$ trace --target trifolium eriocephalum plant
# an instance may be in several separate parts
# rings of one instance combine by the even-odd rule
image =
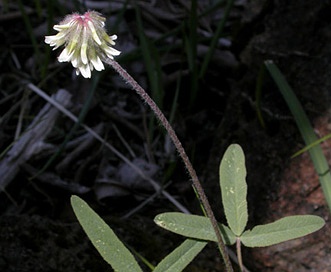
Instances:
[[[52,36],[46,36],[44,42],[54,47],[53,51],[64,44],[66,46],[58,58],[58,62],[71,62],[76,71],[77,76],[81,73],[84,78],[91,78],[91,72],[94,69],[98,71],[104,70],[104,66],[102,62],[108,58],[113,60],[113,56],[118,56],[121,52],[113,48],[117,35],[108,36],[105,30],[105,18],[100,13],[93,11],[89,11],[82,15],[75,13],[66,16],[63,21],[53,27],[59,33]]]
[[[105,18],[95,11],[90,11],[82,15],[76,13],[66,16],[62,22],[54,27],[59,33],[53,36],[46,36],[44,41],[56,49],[64,44],[66,46],[58,58],[59,62],[71,62],[76,71],[77,75],[81,74],[86,78],[90,78],[92,69],[99,71],[104,69],[103,62],[109,64],[123,77],[151,108],[169,134],[190,175],[202,206],[208,217],[175,213],[167,213],[158,215],[154,220],[158,225],[169,230],[188,237],[184,242],[156,266],[154,271],[158,272],[171,271],[182,271],[200,251],[204,248],[208,241],[217,241],[221,253],[225,264],[225,270],[229,272],[233,271],[224,243],[231,245],[237,242],[238,256],[242,269],[240,243],[249,246],[266,246],[303,236],[317,230],[323,226],[325,222],[322,218],[315,216],[303,216],[287,217],[270,224],[255,227],[251,230],[245,230],[248,217],[246,197],[247,187],[245,179],[246,173],[244,162],[244,154],[238,145],[230,146],[221,164],[220,170],[222,198],[224,211],[228,222],[228,226],[218,224],[196,173],[190,161],[175,132],[163,114],[155,103],[144,90],[113,58],[121,53],[112,47],[115,43],[116,35],[108,36],[104,28]],[[80,223],[95,247],[107,262],[112,266],[115,271],[142,271],[133,256],[104,221],[82,200],[76,196],[72,196],[71,201],[75,213]]]

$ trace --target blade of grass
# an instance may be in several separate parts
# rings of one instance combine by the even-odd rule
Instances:
[[[213,3],[202,12],[199,16],[199,18],[206,16],[210,16],[210,13],[216,12],[214,11],[216,10],[226,2],[226,0],[218,0],[217,2]]]
[[[135,8],[136,10],[137,24],[140,42],[141,46],[140,46],[143,57],[145,64],[150,85],[151,95],[153,99],[156,103],[162,110],[163,107],[163,98],[164,94],[163,89],[161,67],[160,60],[158,52],[153,43],[149,40],[145,34],[140,10],[137,4]]]
[[[20,11],[22,15],[25,26],[33,48],[36,55],[36,61],[38,61],[38,66],[43,64],[40,57],[41,55],[39,48],[37,40],[34,34],[33,35],[33,30],[31,22],[28,15],[27,14],[24,6],[21,0],[18,1]],[[44,75],[41,75],[42,79]]]
[[[297,125],[304,140],[307,146],[318,140],[318,139],[308,118],[301,104],[292,89],[287,82],[285,78],[281,72],[275,64],[270,60],[266,60],[265,64],[272,77],[276,83],[288,106],[291,112],[295,119]],[[317,145],[309,149],[309,153],[314,165],[316,171],[319,177],[320,183],[322,187],[324,195],[330,210],[331,210],[331,176],[329,166],[320,145]]]
[[[48,66],[50,61],[51,55],[51,49],[48,45],[45,49],[44,58],[44,60],[41,66],[41,74],[44,75],[42,78],[44,81],[49,75],[49,71],[47,74]],[[48,33],[51,33],[51,30],[54,23],[54,5],[53,1],[47,1],[47,29]]]
[[[171,108],[169,116],[169,123],[172,124],[175,118],[175,114],[177,110],[178,104],[178,100],[180,89],[182,76],[180,73],[180,75],[177,79],[176,85],[174,98],[173,99]],[[173,175],[174,172],[177,166],[177,162],[176,158],[172,158],[169,162],[169,165],[165,171],[163,175],[163,180],[162,182],[163,184],[169,181]],[[172,144],[171,141],[170,137],[167,135],[164,137],[169,137],[165,139],[165,142],[168,143]],[[180,67],[180,71],[182,71],[181,69]]]
[[[265,128],[265,123],[262,115],[261,108],[261,97],[262,91],[263,79],[265,75],[265,67],[266,66],[262,65],[259,72],[256,84],[255,95],[256,103],[255,108],[256,106],[256,113],[259,121],[262,127]]]
[[[227,20],[229,16],[231,10],[234,3],[234,0],[228,0],[226,8],[224,13],[224,17],[222,19],[219,23],[216,31],[211,42],[210,47],[209,45],[209,50],[203,61],[202,67],[199,74],[199,78],[203,78],[206,72],[209,65],[211,59],[217,46],[217,45],[219,38],[223,32],[224,27]]]
[[[42,7],[40,1],[41,0],[34,0],[34,3],[35,9],[37,13],[39,18],[41,18],[42,12]]]
[[[148,267],[151,271],[154,271],[155,267],[152,263],[148,261],[145,257],[140,254],[133,248],[125,243],[123,244],[133,253],[135,257]]]
[[[179,24],[179,25],[153,40],[153,45],[158,48],[158,53],[163,55],[168,52],[170,52],[181,49],[181,44],[179,43],[168,44],[167,41],[169,38],[172,39],[179,34],[182,30],[184,26],[184,22],[183,22]],[[116,58],[122,63],[125,62],[129,63],[141,59],[141,48],[137,48],[123,54],[122,54]],[[121,13],[116,16],[120,17]],[[116,26],[116,22],[115,21],[114,26]],[[113,27],[112,30],[114,29]]]
[[[117,33],[120,31],[118,31],[120,23],[122,23],[122,22],[124,19],[125,12],[127,11],[127,7],[129,2],[129,0],[126,0],[123,4],[123,6],[120,11],[116,13],[116,19],[114,23],[110,25],[110,33]]]
[[[187,22],[187,26],[188,27],[184,28],[184,41],[189,69],[191,82],[190,85],[189,104],[190,109],[195,103],[198,91],[198,78],[197,55],[197,48],[198,44],[197,33],[198,22],[197,13],[197,0],[191,0],[191,7],[189,15],[189,18]],[[185,33],[186,28],[188,29],[188,33]]]
[[[176,85],[175,93],[170,112],[169,122],[172,123],[174,121],[175,115],[177,109],[178,103],[178,98],[180,90],[182,75],[180,75],[177,80]],[[180,71],[182,71],[181,69]]]
[[[331,138],[331,134],[329,134],[325,136],[312,143],[308,145],[291,156],[291,158],[293,158],[307,151],[313,147]]]
[[[160,61],[159,54],[156,48],[153,43],[149,40],[145,34],[140,11],[138,5],[135,5],[136,16],[137,20],[137,24],[139,36],[141,53],[143,57],[146,69],[151,91],[151,96],[158,106],[162,109],[163,107],[163,102],[164,94],[162,80],[162,74]],[[149,119],[149,139],[147,143],[149,147],[148,149],[151,150],[152,143],[154,138],[155,124],[155,118],[153,117]]]

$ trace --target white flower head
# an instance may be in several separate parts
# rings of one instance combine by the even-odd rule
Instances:
[[[105,30],[105,18],[100,13],[93,11],[89,11],[82,15],[75,13],[66,16],[63,21],[53,27],[53,28],[59,32],[55,35],[45,37],[45,43],[49,44],[54,50],[63,45],[66,46],[57,59],[60,62],[71,62],[76,69],[76,75],[82,74],[83,77],[87,78],[91,78],[91,72],[94,69],[98,71],[105,70],[102,61],[108,58],[112,59],[120,54],[121,52],[111,47],[115,45],[116,35],[108,36]]]

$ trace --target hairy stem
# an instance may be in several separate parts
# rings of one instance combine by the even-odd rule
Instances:
[[[119,65],[116,61],[107,58],[106,62],[116,70],[122,77],[141,97],[149,106],[155,114],[168,133],[174,144],[187,169],[192,180],[193,185],[198,193],[199,199],[203,206],[209,219],[210,219],[218,241],[218,246],[221,254],[224,260],[225,266],[227,272],[233,272],[233,269],[227,253],[225,245],[222,238],[218,224],[205,193],[199,180],[195,170],[192,165],[183,147],[174,130],[162,112],[156,104],[152,99],[146,92],[131,76],[128,72]]]

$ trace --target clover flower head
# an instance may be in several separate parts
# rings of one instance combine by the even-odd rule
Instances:
[[[53,29],[59,32],[55,35],[45,37],[45,43],[49,44],[54,50],[63,45],[66,46],[57,59],[60,62],[71,62],[76,69],[76,75],[82,74],[83,77],[87,78],[91,78],[91,72],[94,69],[98,71],[105,70],[102,61],[108,58],[112,59],[120,54],[121,52],[111,47],[115,45],[116,35],[108,36],[105,30],[105,18],[99,13],[95,11],[89,11],[82,15],[75,13],[66,16],[63,21],[53,27]]]

